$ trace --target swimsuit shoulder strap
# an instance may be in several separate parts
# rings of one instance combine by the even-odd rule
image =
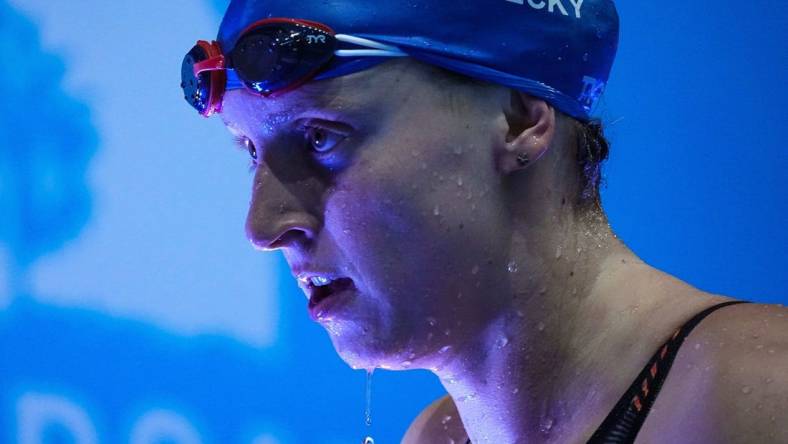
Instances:
[[[589,440],[587,444],[616,444],[633,443],[655,400],[682,344],[686,338],[699,323],[707,316],[716,310],[729,305],[744,303],[750,303],[750,301],[729,301],[708,307],[694,316],[674,332],[671,338],[666,341],[657,351],[650,360]],[[470,438],[465,444],[471,444]]]
[[[685,339],[698,324],[708,315],[718,309],[730,305],[747,303],[751,301],[729,301],[709,307],[698,313],[677,330],[673,334],[654,355],[590,439],[587,444],[604,444],[633,443],[657,396],[679,350]]]

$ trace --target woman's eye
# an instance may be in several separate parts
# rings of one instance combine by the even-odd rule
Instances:
[[[255,161],[257,161],[257,153],[256,148],[254,144],[250,139],[246,138],[245,138],[243,143],[247,150],[251,158]]]
[[[308,127],[306,129],[305,136],[311,149],[318,153],[325,153],[331,150],[339,143],[346,138],[346,136],[318,127]]]

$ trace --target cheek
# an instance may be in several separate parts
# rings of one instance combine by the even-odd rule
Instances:
[[[496,254],[506,253],[495,235],[502,233],[500,201],[492,197],[494,190],[489,182],[496,178],[487,176],[481,167],[472,168],[468,165],[486,162],[478,146],[460,145],[449,140],[415,141],[403,140],[401,144],[376,150],[379,157],[359,160],[340,180],[326,207],[326,226],[333,232],[339,246],[370,286],[384,290],[390,287],[419,287],[421,291],[409,293],[406,297],[422,297],[427,293],[434,294],[457,285],[475,286],[486,263]]]

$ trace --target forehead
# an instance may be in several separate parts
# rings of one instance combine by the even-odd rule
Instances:
[[[306,113],[313,113],[312,117],[321,117],[330,118],[339,115],[368,114],[378,107],[390,107],[405,97],[405,91],[409,95],[414,93],[419,87],[418,83],[424,83],[416,64],[402,61],[394,60],[363,71],[332,79],[309,82],[291,91],[266,97],[260,96],[245,89],[228,91],[225,95],[220,117],[231,132],[248,134],[251,129],[271,130],[283,123],[297,118]]]
[[[290,91],[265,97],[244,89],[228,91],[225,95],[220,116],[227,127],[233,132],[244,131],[244,126],[251,125],[257,128],[272,128],[303,113],[319,110],[348,110],[360,107],[369,103],[375,91],[370,79],[374,73],[362,72],[339,78],[310,82]]]

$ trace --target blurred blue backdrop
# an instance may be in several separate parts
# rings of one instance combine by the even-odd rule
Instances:
[[[353,443],[370,432],[379,443],[397,443],[415,414],[444,391],[429,372],[376,372],[373,387],[373,426],[364,426],[364,373],[352,371],[335,355],[325,331],[307,318],[304,300],[280,254],[255,254],[244,239],[242,227],[249,195],[244,156],[234,152],[218,119],[200,120],[184,102],[178,87],[180,60],[196,39],[214,36],[225,2],[220,0],[105,2],[98,1],[0,0],[0,95],[0,291],[0,442],[17,443]],[[788,6],[782,2],[697,0],[693,2],[618,2],[622,21],[621,47],[608,90],[598,110],[613,142],[602,200],[615,230],[644,260],[705,290],[765,303],[788,303],[786,261],[788,210],[788,161],[783,140],[788,105]]]

